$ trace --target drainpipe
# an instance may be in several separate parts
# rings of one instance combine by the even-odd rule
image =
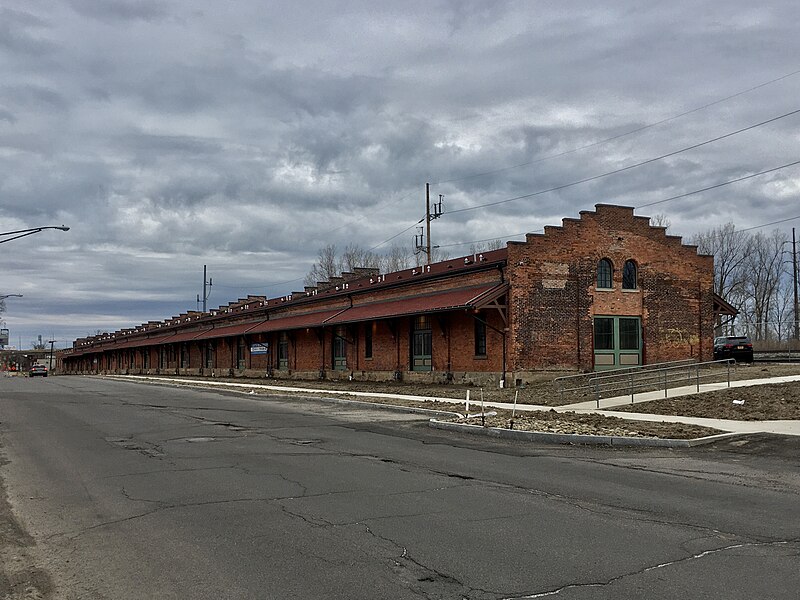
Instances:
[[[577,350],[577,366],[580,371],[581,367],[581,358],[582,360],[581,349],[582,344],[581,335],[580,291],[580,276],[576,271],[575,280],[575,304],[576,326]]]
[[[501,377],[504,382],[506,378],[506,363],[507,359],[506,340],[506,331],[495,327],[483,319],[474,314],[471,316],[476,320],[484,324],[485,326],[498,333],[502,336],[502,346],[503,350],[502,355],[502,370]]]
[[[703,318],[702,287],[700,282],[698,281],[698,354],[698,361],[702,363],[704,359],[703,354],[703,326],[702,328]]]
[[[401,372],[400,341],[400,328],[399,319],[394,319],[394,333],[396,349],[396,362],[395,373]]]
[[[320,339],[321,347],[321,353],[322,359],[319,377],[322,380],[325,376],[325,371],[326,357],[325,353],[326,337],[325,328],[324,325],[321,329],[321,335]]]
[[[507,342],[506,327],[504,330],[500,332],[502,336],[502,372],[501,376],[504,383],[506,379],[507,359]],[[507,307],[507,323],[511,318],[511,288],[509,285]],[[500,276],[500,283],[505,283],[505,275],[502,264],[498,264],[498,269]]]

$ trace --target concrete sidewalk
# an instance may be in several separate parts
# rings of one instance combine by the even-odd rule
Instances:
[[[559,407],[525,404],[484,402],[485,409],[496,408],[521,412],[544,411],[596,413],[630,420],[692,424],[734,433],[770,433],[800,436],[800,420],[745,421],[640,413],[618,412],[602,409],[631,405],[631,399],[630,395],[601,400],[601,409],[596,409],[596,400]],[[203,379],[194,380],[179,378],[153,377],[130,375],[110,375],[104,377],[132,381],[146,381],[150,383],[185,384],[255,391],[259,389],[282,392],[308,393],[325,396],[330,394],[427,402],[435,401],[452,404],[454,412],[466,412],[465,400],[450,398],[353,391],[328,390],[250,383],[226,382]],[[731,388],[800,381],[800,375],[731,382]],[[664,391],[636,394],[634,404],[664,398]],[[697,394],[697,386],[669,389],[669,397]],[[701,385],[701,393],[723,389],[728,389],[727,382]],[[481,403],[471,400],[469,413],[480,412]]]
[[[586,401],[562,406],[561,408],[576,411],[594,411],[663,399],[741,387],[747,387],[770,384],[786,383],[800,381],[800,375],[733,381],[729,383],[723,382],[700,384],[699,389],[696,384],[668,389],[666,393],[663,389],[657,391],[636,393],[632,398],[630,394],[609,398],[599,399],[599,406],[597,400]]]
[[[623,412],[608,409],[664,399],[735,388],[795,382],[800,381],[799,375],[735,381],[716,383],[701,384],[699,393],[696,385],[668,389],[666,396],[664,390],[635,394],[632,401],[630,395],[601,399],[599,410],[597,400],[589,401],[558,407],[558,411],[570,410],[576,412],[593,413],[633,420],[674,422],[709,427],[735,433],[770,433],[800,436],[800,420],[776,420],[748,421],[669,415]]]

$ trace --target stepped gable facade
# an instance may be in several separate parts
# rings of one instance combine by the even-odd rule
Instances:
[[[649,218],[633,216],[633,208],[602,204],[539,234],[527,234],[525,242],[511,242],[504,248],[387,274],[364,268],[275,299],[252,295],[206,313],[192,312],[118,332],[76,340],[72,348],[58,353],[59,370],[68,373],[118,373],[295,378],[342,378],[364,380],[391,380],[520,385],[541,370],[591,370],[685,359],[712,360],[714,311],[721,303],[713,294],[713,259],[649,223]]]

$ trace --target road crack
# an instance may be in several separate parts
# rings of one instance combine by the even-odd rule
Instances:
[[[523,595],[518,595],[506,597],[501,600],[528,600],[558,595],[568,590],[608,586],[625,579],[650,572],[701,559],[709,556],[742,548],[768,547],[785,546],[798,543],[799,540],[783,540],[767,542],[747,542],[734,544],[714,549],[707,550],[677,559],[649,566],[632,572],[619,575],[603,581],[568,584],[560,587],[545,591]]]

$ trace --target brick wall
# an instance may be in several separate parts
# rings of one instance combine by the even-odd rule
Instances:
[[[593,369],[593,318],[598,315],[641,317],[644,360],[649,363],[693,357],[703,360],[711,360],[713,339],[712,324],[713,258],[698,255],[695,247],[684,245],[679,237],[666,235],[663,228],[650,226],[647,217],[635,217],[631,208],[598,204],[595,212],[583,211],[580,219],[564,219],[562,227],[546,227],[544,235],[527,235],[526,242],[510,242],[507,272],[511,285],[510,314],[511,327],[510,362],[516,371],[546,368]],[[605,257],[614,265],[612,290],[598,289],[596,283],[597,263]],[[638,284],[635,290],[622,290],[622,267],[627,260],[633,260],[638,268]]]

